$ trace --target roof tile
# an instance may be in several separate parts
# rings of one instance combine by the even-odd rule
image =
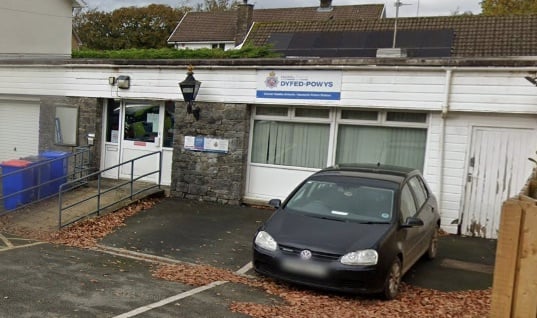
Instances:
[[[227,11],[225,12],[191,12],[187,13],[169,38],[167,42],[194,42],[217,41],[235,41],[237,18],[237,11]],[[270,9],[254,9],[253,22],[270,22],[323,21],[363,19],[380,19],[384,13],[384,5],[380,4],[369,4],[367,5],[333,6],[333,10],[320,12],[317,7],[305,7]]]

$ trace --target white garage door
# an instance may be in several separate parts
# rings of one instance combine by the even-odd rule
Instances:
[[[0,162],[11,159],[16,159],[27,156],[38,154],[39,130],[39,121],[40,107],[38,101],[12,101],[0,100]]]

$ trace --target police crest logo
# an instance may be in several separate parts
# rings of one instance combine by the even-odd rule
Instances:
[[[274,71],[271,71],[265,81],[265,85],[269,88],[274,88],[278,86],[279,80]]]

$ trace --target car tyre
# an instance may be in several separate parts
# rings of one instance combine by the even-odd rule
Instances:
[[[395,298],[398,294],[401,282],[402,274],[402,267],[400,259],[397,257],[392,263],[386,278],[383,291],[382,296],[385,300],[391,300]]]
[[[431,237],[431,238],[428,249],[427,250],[426,255],[429,260],[435,259],[438,253],[438,229],[435,228],[435,229]]]

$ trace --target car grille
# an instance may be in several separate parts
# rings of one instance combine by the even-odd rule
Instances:
[[[341,255],[321,252],[310,250],[312,254],[312,259],[317,261],[326,262],[337,260],[339,259]],[[292,255],[298,257],[300,256],[301,251],[305,250],[303,249],[285,245],[279,245],[280,251],[285,255]]]

